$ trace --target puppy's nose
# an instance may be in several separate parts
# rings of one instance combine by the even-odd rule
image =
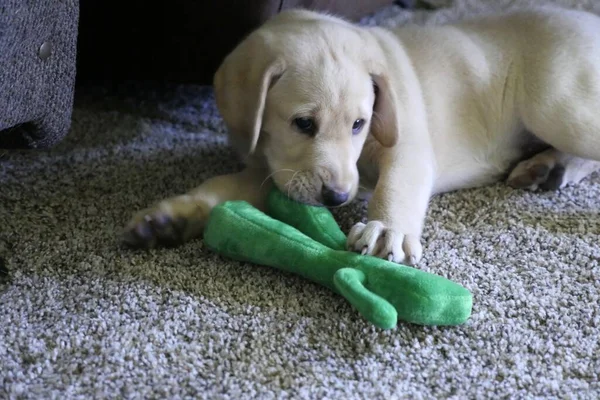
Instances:
[[[349,196],[349,192],[342,192],[334,190],[326,186],[323,186],[322,191],[322,196],[324,205],[329,206],[338,206],[342,204],[348,200]]]

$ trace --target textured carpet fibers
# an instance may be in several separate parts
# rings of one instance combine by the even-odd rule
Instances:
[[[443,195],[432,199],[423,239],[425,254],[419,267],[464,284],[474,295],[474,311],[468,325],[450,328],[425,328],[402,324],[385,333],[370,326],[340,297],[295,276],[262,267],[229,261],[207,252],[200,239],[175,249],[132,251],[119,247],[116,236],[133,211],[164,197],[187,191],[211,175],[235,170],[210,88],[183,86],[160,90],[137,86],[113,92],[93,87],[79,93],[72,131],[62,145],[47,151],[0,154],[0,251],[13,280],[0,295],[0,398],[122,398],[299,399],[564,398],[598,398],[600,364],[599,341],[600,249],[598,245],[600,178],[596,176],[558,193],[526,193],[499,185]],[[392,6],[367,23],[437,22],[483,10],[493,2],[460,1],[447,10],[408,13]],[[335,213],[345,230],[365,216],[365,204],[359,201]],[[514,1],[496,1],[494,6],[519,4]],[[591,9],[597,4],[580,2]]]

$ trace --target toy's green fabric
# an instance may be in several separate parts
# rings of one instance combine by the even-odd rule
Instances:
[[[213,208],[204,233],[204,240],[207,247],[227,257],[272,267],[297,274],[329,288],[345,297],[365,318],[380,328],[388,329],[396,326],[398,320],[425,325],[456,325],[464,323],[470,317],[472,306],[472,295],[467,289],[443,277],[374,257],[361,255],[343,250],[346,239],[330,212],[326,208],[309,206],[292,201],[276,189],[270,194],[268,212],[272,217],[241,201],[227,202]]]
[[[268,208],[267,213],[273,218],[292,226],[318,242],[332,249],[339,250],[345,250],[347,239],[328,209],[324,207],[309,206],[293,201],[280,191],[274,188],[269,194],[269,198],[267,204]]]

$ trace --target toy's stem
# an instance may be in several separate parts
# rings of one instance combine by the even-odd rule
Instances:
[[[294,273],[327,287],[345,297],[360,310],[364,317],[379,327],[388,328],[395,326],[395,314],[390,311],[394,307],[398,318],[414,323],[432,325],[453,325],[462,323],[470,316],[471,304],[471,295],[466,289],[444,278],[405,266],[394,264],[375,257],[361,256],[356,253],[331,249],[307,236],[293,227],[273,219],[245,202],[228,202],[214,208],[204,233],[204,242],[210,248],[228,257],[263,265]]]

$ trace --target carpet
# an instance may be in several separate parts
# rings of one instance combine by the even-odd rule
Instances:
[[[235,170],[222,122],[215,108],[211,88],[187,85],[156,88],[133,83],[113,91],[103,86],[78,91],[71,133],[59,146],[44,152],[0,153],[0,251],[12,278],[0,294],[0,399],[81,399],[102,398],[311,399],[552,398],[593,399],[600,393],[600,316],[599,217],[600,179],[597,175],[557,193],[534,193],[512,190],[501,184],[437,196],[431,202],[423,235],[424,257],[419,267],[465,285],[474,295],[473,316],[463,327],[420,327],[400,323],[395,330],[381,331],[367,324],[341,297],[302,279],[267,268],[225,260],[205,250],[200,239],[175,249],[134,251],[121,248],[116,235],[133,211],[165,197],[184,192],[210,176]],[[362,22],[368,24],[436,23],[493,8],[522,6],[524,2],[459,0],[440,10],[408,12],[393,6]],[[345,230],[365,215],[365,204],[359,201],[334,213]],[[577,4],[600,12],[598,2],[581,0]]]

